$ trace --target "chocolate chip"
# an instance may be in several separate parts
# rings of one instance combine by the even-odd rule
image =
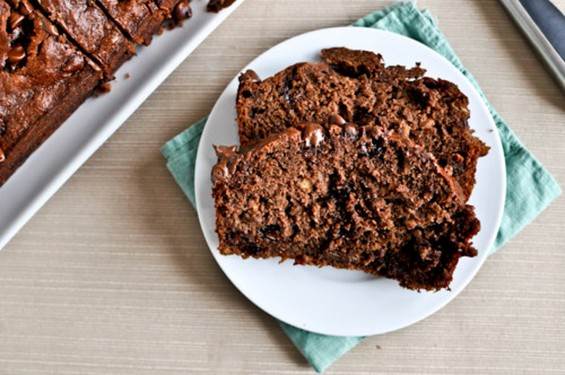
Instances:
[[[25,18],[23,15],[17,12],[12,12],[9,18],[9,26],[10,30],[14,30],[22,24]]]
[[[222,180],[229,176],[229,171],[225,163],[218,163],[213,167],[211,175],[211,179],[214,184],[217,180]]]
[[[52,23],[46,20],[43,23],[46,31],[53,36],[58,36],[59,34],[59,32],[56,26]]]
[[[251,80],[251,82],[260,82],[261,80],[257,73],[255,71],[251,70],[247,70],[245,73],[245,76]]]
[[[208,4],[207,5],[207,11],[217,13],[223,9],[228,7],[236,0],[210,0]]]
[[[464,162],[465,158],[459,153],[455,153],[453,159],[455,163],[463,164],[462,163]]]
[[[256,244],[254,243],[244,243],[240,245],[242,250],[248,253],[252,256],[257,256],[264,251],[264,249]]]
[[[92,60],[87,60],[87,64],[95,71],[98,72],[102,72],[102,68],[97,64],[91,61]]]
[[[192,15],[192,11],[188,2],[189,1],[182,1],[176,5],[173,11],[173,17],[176,22],[181,22],[185,19],[189,19]]]
[[[259,232],[261,236],[272,241],[276,241],[281,239],[281,232],[280,234],[281,229],[280,225],[274,224],[270,224],[259,229]]]
[[[22,14],[27,15],[31,14],[33,11],[33,7],[28,0],[21,0],[19,9]]]
[[[23,47],[18,45],[14,47],[9,51],[7,55],[7,62],[13,66],[16,65],[22,61],[26,56],[26,52]]]
[[[59,32],[56,26],[52,23],[44,16],[38,13],[38,17],[41,21],[43,27],[45,31],[47,31],[50,35],[54,36],[58,36]]]
[[[322,127],[318,124],[311,122],[307,122],[299,125],[299,127],[303,129],[303,136],[307,147],[316,147],[323,141],[324,137],[324,131]]]
[[[344,125],[346,122],[346,120],[342,117],[339,115],[334,115],[336,114],[329,116],[328,122],[331,126],[332,124],[339,125]]]

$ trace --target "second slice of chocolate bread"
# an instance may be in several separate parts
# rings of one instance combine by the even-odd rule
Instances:
[[[372,126],[358,127],[351,124],[322,126],[312,123],[300,124],[300,130],[292,127],[249,148],[236,151],[235,147],[217,147],[218,161],[212,172],[213,190],[216,213],[216,228],[220,241],[219,250],[223,255],[235,254],[245,257],[294,259],[295,263],[360,270],[398,280],[402,286],[413,289],[435,290],[448,287],[458,260],[461,256],[473,256],[477,253],[469,241],[480,228],[472,209],[464,204],[465,199],[458,183],[437,164],[435,157],[403,136]]]
[[[236,104],[240,142],[244,145],[251,144],[296,123],[305,121],[324,122],[330,115],[339,115],[345,120],[361,125],[377,125],[393,130],[406,136],[433,154],[446,171],[458,180],[468,199],[474,186],[477,160],[488,152],[488,147],[474,135],[468,124],[469,114],[467,97],[452,82],[424,77],[425,70],[417,66],[410,69],[400,66],[385,66],[380,55],[365,51],[356,51],[343,48],[333,48],[321,51],[325,63],[299,63],[285,69],[271,77],[261,80],[254,71],[248,71],[241,75]]]

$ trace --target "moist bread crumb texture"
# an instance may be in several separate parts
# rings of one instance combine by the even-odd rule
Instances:
[[[467,97],[451,82],[425,77],[422,67],[385,66],[379,54],[333,47],[322,51],[323,63],[298,63],[262,81],[252,70],[242,73],[236,101],[241,148],[217,146],[218,161],[212,172],[219,250],[224,255],[236,254],[243,257],[292,259],[297,264],[353,269],[398,280],[401,286],[412,289],[436,290],[448,288],[460,257],[477,255],[470,239],[479,231],[480,224],[467,200],[473,190],[477,160],[488,152],[488,147],[473,134],[468,125],[469,114]]]
[[[424,77],[425,70],[418,66],[408,69],[402,66],[385,67],[380,55],[364,51],[354,51],[343,48],[324,49],[321,54],[324,63],[298,63],[264,80],[260,79],[255,72],[249,71],[241,75],[236,106],[241,145],[247,145],[300,122],[309,121],[324,123],[328,116],[339,115],[347,121],[360,125],[378,125],[404,135],[434,154],[442,166],[458,180],[468,199],[474,186],[477,160],[488,152],[488,147],[473,134],[468,125],[469,114],[467,97],[452,83],[444,80]]]

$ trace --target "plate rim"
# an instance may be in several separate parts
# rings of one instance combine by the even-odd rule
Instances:
[[[379,34],[402,40],[409,44],[416,43],[422,46],[443,63],[449,65],[455,73],[465,80],[468,91],[463,92],[468,96],[471,92],[482,112],[488,114],[489,124],[494,130],[495,144],[498,153],[501,157],[498,164],[501,174],[501,184],[498,199],[500,206],[494,217],[495,228],[488,239],[486,248],[491,249],[493,245],[502,220],[506,195],[506,169],[501,138],[491,113],[483,99],[484,97],[464,74],[446,58],[428,46],[409,37],[384,30],[372,28],[344,26],[345,27],[331,27],[314,30],[294,36],[272,46],[258,55],[242,69],[235,76],[226,86],[210,112],[209,119],[214,118],[213,114],[221,109],[221,100],[231,92],[231,87],[238,78],[241,73],[250,68],[260,59],[274,49],[283,47],[287,44],[293,43],[298,39],[306,38],[315,34],[345,31],[349,32],[372,33]],[[420,317],[406,324],[391,325],[390,329],[364,332],[348,332],[328,330],[322,330],[310,327],[305,329],[311,332],[325,335],[342,336],[366,336],[390,332],[407,327],[425,319],[434,314],[456,298],[471,282],[482,267],[491,250],[480,251],[476,258],[477,264],[473,269],[462,278],[461,285],[455,292],[450,292],[450,297],[443,300]],[[208,247],[219,266],[230,281],[246,298],[262,310],[279,320],[296,327],[302,328],[299,324],[280,317],[259,304],[245,292],[231,274],[225,270],[221,260],[224,256],[220,254],[217,248],[213,249],[203,220],[204,210],[198,209],[202,204],[203,195],[200,189],[199,175],[202,171],[204,152],[203,147],[199,147],[195,163],[195,193],[197,212],[202,230]],[[203,130],[202,139],[206,139],[209,128],[208,121]]]

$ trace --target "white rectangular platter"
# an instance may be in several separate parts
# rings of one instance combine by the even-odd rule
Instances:
[[[156,36],[150,46],[138,48],[136,57],[124,64],[117,73],[110,93],[88,99],[23,165],[0,189],[0,249],[2,249],[23,226],[74,173],[128,118],[169,75],[190,55],[192,51],[245,0],[238,0],[229,7],[216,14],[206,12],[206,0],[191,1],[193,15],[183,26]],[[126,73],[132,78],[126,79]]]

